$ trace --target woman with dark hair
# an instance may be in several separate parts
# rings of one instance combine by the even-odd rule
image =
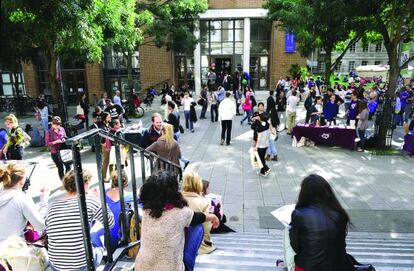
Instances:
[[[313,174],[305,178],[302,182],[297,203],[292,215],[290,234],[290,242],[293,249],[296,253],[295,260],[295,271],[349,271],[354,270],[353,266],[347,259],[345,238],[346,238],[348,228],[351,224],[349,216],[340,204],[328,182],[323,177]]]
[[[151,175],[141,188],[140,197],[140,202],[143,206],[142,225],[141,247],[135,261],[135,270],[146,271],[184,271],[184,254],[185,229],[191,225],[194,226],[210,220],[213,224],[213,229],[219,225],[219,221],[215,215],[206,213],[193,212],[188,206],[187,202],[179,191],[179,187],[176,175],[169,172],[158,172],[155,174]]]
[[[86,126],[84,127],[88,128],[89,126],[89,105],[87,101],[87,97],[86,93],[83,93],[80,98],[79,102],[79,106],[83,109],[83,117],[82,121],[78,124],[80,125],[84,123],[85,123]]]
[[[110,182],[107,180],[107,176],[110,158],[110,154],[111,146],[112,146],[109,139],[105,139],[102,143],[102,177],[105,182]],[[109,112],[103,112],[101,116],[102,122],[101,129],[109,133],[111,129],[110,125],[112,120],[111,116]]]
[[[363,152],[364,151],[365,139],[365,132],[369,125],[368,121],[369,113],[367,105],[367,103],[364,99],[359,102],[359,107],[358,109],[359,113],[356,117],[357,121],[358,119],[357,126],[357,130],[359,139],[357,151],[359,152]]]

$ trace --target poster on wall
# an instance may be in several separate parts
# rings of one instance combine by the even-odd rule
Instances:
[[[409,58],[410,56],[411,45],[412,46],[411,42],[407,42],[409,43],[402,43],[401,48],[401,60],[400,65],[404,64]],[[401,76],[404,78],[411,78],[412,76],[412,68],[409,67],[412,65],[412,62],[407,64],[410,65],[405,69],[401,70]]]
[[[295,53],[296,49],[295,39],[295,35],[294,33],[287,30],[285,30],[285,52],[288,53]]]

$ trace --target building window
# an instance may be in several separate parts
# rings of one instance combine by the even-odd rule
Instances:
[[[0,94],[3,96],[14,96],[15,84],[17,78],[18,82],[18,86],[19,94],[21,95],[25,95],[25,89],[23,73],[18,73],[16,78],[15,79],[15,74],[11,73],[12,72],[3,71],[2,73],[1,71],[0,84]]]
[[[244,29],[244,20],[201,20],[199,25],[200,29],[201,68],[201,78],[202,84],[207,84],[207,75],[213,63],[214,63],[216,72],[226,71],[232,73],[237,69],[242,71],[242,63],[241,61],[243,53]],[[177,75],[180,75],[182,64],[176,62]],[[183,61],[179,60],[181,63],[185,63]],[[182,79],[178,78],[179,82]]]
[[[325,65],[324,61],[318,61],[318,66],[317,68],[319,72],[325,72]]]
[[[364,66],[368,65],[368,61],[364,60],[361,62],[362,67],[363,66]]]
[[[381,41],[377,43],[375,48],[375,52],[381,52],[382,50],[382,41]]]
[[[200,21],[200,37],[201,55],[223,55],[242,54],[243,50],[244,30],[243,32],[244,20],[212,20],[210,21]]]
[[[368,52],[369,46],[369,44],[368,43],[364,43],[362,49],[363,52]]]
[[[353,71],[351,70],[355,69],[355,61],[349,61],[349,66],[348,71]]]
[[[356,49],[356,43],[352,44],[349,48],[349,50],[351,53],[355,53]]]
[[[374,65],[380,65],[381,63],[381,61],[376,61],[375,60]]]
[[[256,19],[252,19],[251,21],[250,42],[250,53],[253,54],[268,54],[269,52],[270,46],[271,32],[272,28],[270,23],[265,20]]]
[[[177,75],[178,87],[181,88],[186,85],[190,90],[194,90],[195,85],[194,84],[194,57],[190,56],[176,55],[175,59]]]
[[[342,70],[342,61],[341,61],[336,65],[336,69],[334,69],[338,72],[341,72]]]

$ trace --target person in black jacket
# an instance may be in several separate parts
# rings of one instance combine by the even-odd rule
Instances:
[[[276,104],[274,96],[274,92],[275,91],[271,90],[269,92],[269,98],[268,96],[267,101],[266,112],[269,114],[271,110],[275,108]]]
[[[328,182],[319,175],[312,174],[305,178],[302,182],[297,203],[292,215],[290,234],[290,242],[293,249],[296,253],[295,258],[295,270],[318,271],[349,271],[354,270],[352,265],[348,260],[346,252],[346,245],[345,241],[348,228],[351,224],[349,216],[340,204]]]
[[[143,134],[139,145],[143,148],[146,148],[156,141],[158,140],[158,139],[161,135],[161,127],[163,122],[162,120],[162,116],[158,113],[154,113],[151,118],[152,124],[149,128],[145,130]]]
[[[180,116],[178,111],[175,111],[175,105],[172,101],[168,101],[167,103],[169,115],[168,113],[168,120],[167,118],[166,122],[172,125],[173,127],[175,141],[176,139],[177,141],[180,135]]]

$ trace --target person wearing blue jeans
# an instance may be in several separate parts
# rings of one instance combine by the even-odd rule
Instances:
[[[269,141],[269,145],[267,151],[267,155],[266,160],[278,161],[277,151],[274,139],[270,138]]]
[[[245,111],[245,115],[243,119],[242,119],[240,123],[243,124],[246,119],[247,119],[249,124],[251,123],[252,111],[253,110],[247,110],[249,111]]]

